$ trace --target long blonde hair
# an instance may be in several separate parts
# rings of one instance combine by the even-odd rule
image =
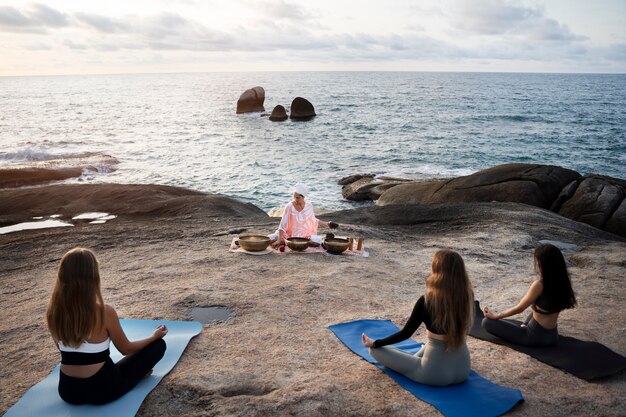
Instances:
[[[472,285],[468,277],[462,257],[456,252],[449,250],[440,250],[433,255],[432,266],[432,272],[426,281],[427,287],[425,295],[426,306],[431,313],[434,327],[445,331],[447,336],[446,350],[450,350],[450,348],[459,349],[463,344],[472,322],[474,305]]]
[[[65,254],[61,260],[58,270],[56,282],[47,308],[46,317],[50,332],[55,340],[62,341],[65,346],[78,347],[96,330],[96,326],[103,326],[104,304],[101,292],[98,262],[94,254],[90,250],[82,248],[74,248]]]

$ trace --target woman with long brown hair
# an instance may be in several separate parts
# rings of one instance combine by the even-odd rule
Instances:
[[[534,258],[535,267],[539,276],[531,285],[527,292],[517,305],[500,313],[493,312],[487,307],[483,308],[485,317],[481,323],[483,328],[489,332],[515,344],[530,346],[548,346],[556,344],[558,339],[557,323],[559,314],[562,310],[572,308],[576,305],[576,298],[572,288],[564,257],[559,249],[551,244],[542,244],[535,249]],[[522,312],[529,307],[533,310],[524,323],[520,325],[502,319]]]
[[[450,250],[440,250],[433,255],[431,275],[426,279],[426,292],[418,300],[408,321],[400,331],[383,339],[374,340],[362,333],[363,344],[377,361],[387,367],[394,370],[419,383],[437,386],[444,386],[463,382],[468,377],[470,370],[470,357],[466,342],[466,338],[473,316],[473,293],[471,283],[468,277],[463,260],[459,254]],[[422,323],[426,324],[428,340],[417,353],[413,355],[388,345],[400,342],[410,337]]]
[[[47,323],[52,336],[61,354],[60,380],[58,390],[63,401],[74,404],[104,404],[119,398],[131,389],[144,377],[150,374],[152,369],[163,356],[166,348],[163,338],[168,331],[164,325],[159,326],[149,338],[130,342],[121,327],[115,308],[104,303],[101,291],[99,267],[95,256],[89,249],[75,248],[66,253],[60,262],[56,283],[49,302],[46,314]],[[109,355],[109,346],[111,341],[125,358],[114,364]]]

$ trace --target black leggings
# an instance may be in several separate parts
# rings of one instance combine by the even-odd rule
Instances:
[[[60,397],[65,401],[72,404],[92,404],[97,405],[107,403],[117,399],[129,391],[142,380],[163,356],[166,349],[166,345],[164,339],[158,339],[139,351],[124,357],[115,364],[109,357],[99,371],[91,377],[85,378],[79,378],[68,376],[61,371],[58,389]]]
[[[548,346],[556,344],[558,339],[558,333],[557,328],[549,329],[542,327],[539,323],[535,321],[531,314],[526,320],[524,326],[505,320],[494,320],[486,318],[482,320],[482,327],[490,333],[515,344],[527,346]]]

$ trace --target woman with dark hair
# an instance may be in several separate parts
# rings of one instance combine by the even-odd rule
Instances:
[[[374,340],[362,333],[363,346],[368,347],[371,355],[381,364],[419,383],[437,386],[443,386],[460,383],[467,379],[470,371],[470,357],[466,342],[466,337],[473,318],[473,293],[471,283],[468,277],[463,260],[459,254],[450,250],[440,250],[434,254],[432,262],[432,273],[426,280],[426,292],[418,300],[407,323],[400,331],[383,339]],[[426,326],[428,339],[426,344],[414,355],[388,345],[400,342],[409,338],[423,322]]]
[[[100,277],[97,259],[89,249],[75,248],[66,253],[61,260],[58,271],[57,278],[46,313],[47,323],[51,334],[61,354],[61,364],[58,390],[61,398],[70,404],[102,404],[110,402],[120,397],[130,390],[143,378],[151,373],[152,369],[163,356],[167,346],[162,338],[168,333],[165,325],[159,325],[150,337],[132,342],[127,339],[114,308],[104,303],[100,286]],[[109,355],[109,346],[111,341],[125,357],[114,364]]]
[[[557,323],[559,314],[562,310],[572,308],[576,305],[576,300],[562,253],[555,245],[545,244],[536,248],[534,255],[534,262],[539,278],[533,282],[525,295],[516,306],[498,314],[485,307],[484,312],[485,317],[482,322],[482,327],[489,332],[501,338],[519,345],[532,346],[545,346],[554,345],[558,339]],[[499,319],[521,313],[530,306],[533,311],[522,325]]]

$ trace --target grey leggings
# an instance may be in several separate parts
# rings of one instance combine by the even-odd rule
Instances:
[[[486,318],[482,320],[482,327],[490,333],[515,344],[527,346],[547,346],[556,344],[558,339],[558,332],[556,327],[552,329],[546,329],[533,319],[532,314],[526,320],[524,326],[505,320],[494,320]]]
[[[378,362],[391,369],[402,374],[410,379],[419,383],[436,386],[444,386],[463,382],[468,377],[470,370],[470,357],[468,349],[465,343],[457,350],[445,351],[445,342],[428,337],[427,343],[414,355],[390,346],[385,346],[378,348],[370,348],[369,352]]]

